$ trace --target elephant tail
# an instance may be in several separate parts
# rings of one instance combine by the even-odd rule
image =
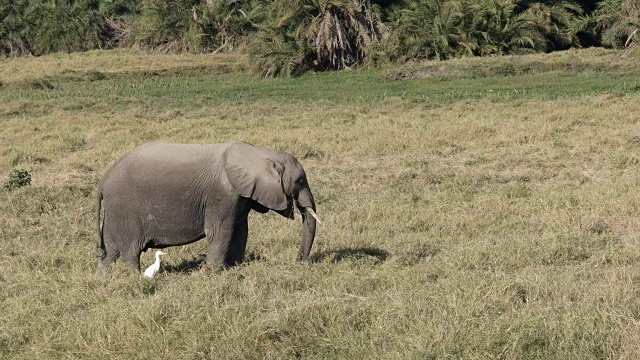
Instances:
[[[103,196],[102,187],[99,186],[97,196],[97,216],[96,214],[98,240],[97,247],[99,251],[99,256],[102,260],[106,255],[106,249],[103,236],[103,226],[101,226],[101,221],[100,217],[101,211],[101,207]]]

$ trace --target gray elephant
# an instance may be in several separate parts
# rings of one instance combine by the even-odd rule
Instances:
[[[296,158],[289,154],[240,142],[232,142],[221,144],[184,144],[150,143],[139,147],[126,154],[105,173],[100,182],[97,197],[97,223],[99,256],[97,274],[106,274],[111,264],[120,256],[126,265],[135,270],[140,271],[140,253],[149,249],[188,244],[207,237],[207,263],[229,267],[242,261],[245,253],[248,227],[247,220],[251,209],[263,213],[272,210],[290,219],[294,219],[294,203],[302,214],[303,232],[298,258],[303,260],[308,258],[316,232],[316,206],[303,168]],[[101,203],[104,207],[103,223],[101,227]]]

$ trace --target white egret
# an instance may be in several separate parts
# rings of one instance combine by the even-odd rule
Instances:
[[[166,254],[161,251],[156,251],[155,256],[156,261],[144,271],[144,277],[149,278],[153,278],[157,271],[159,271],[160,267],[160,255],[164,255]]]

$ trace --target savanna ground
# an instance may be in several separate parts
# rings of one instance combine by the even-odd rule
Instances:
[[[256,79],[244,74],[245,58],[234,55],[148,55],[127,50],[0,60],[0,181],[5,182],[12,168],[29,169],[33,185],[0,193],[0,357],[10,359],[85,358],[89,359],[150,358],[182,359],[281,358],[507,358],[637,358],[640,348],[640,53],[593,49],[531,56],[456,60],[395,68],[306,75],[295,79]],[[126,270],[119,260],[109,280],[96,278],[95,190],[99,177],[119,157],[136,146],[151,141],[210,143],[240,140],[289,152],[301,159],[316,199],[321,220],[310,264],[294,261],[300,238],[301,224],[271,213],[250,215],[247,262],[224,272],[204,265],[205,242],[167,249],[160,275],[149,281]],[[143,268],[153,261],[152,251],[142,256]]]

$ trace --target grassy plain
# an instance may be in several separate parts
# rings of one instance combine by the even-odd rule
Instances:
[[[33,185],[0,194],[0,358],[23,359],[79,358],[96,359],[191,359],[368,358],[576,359],[637,358],[640,344],[640,53],[592,49],[543,55],[450,61],[390,68],[306,75],[295,79],[256,79],[244,74],[244,57],[233,55],[147,55],[129,50],[0,60],[0,182],[4,182],[12,168],[31,170]],[[155,140],[192,143],[240,140],[296,154],[306,169],[323,224],[319,226],[311,264],[294,261],[302,226],[277,215],[250,215],[247,263],[224,272],[204,266],[205,241],[167,250],[160,276],[147,282],[118,264],[109,280],[96,278],[95,190],[99,177],[118,157],[140,144]],[[143,254],[142,267],[151,264],[153,255]]]

